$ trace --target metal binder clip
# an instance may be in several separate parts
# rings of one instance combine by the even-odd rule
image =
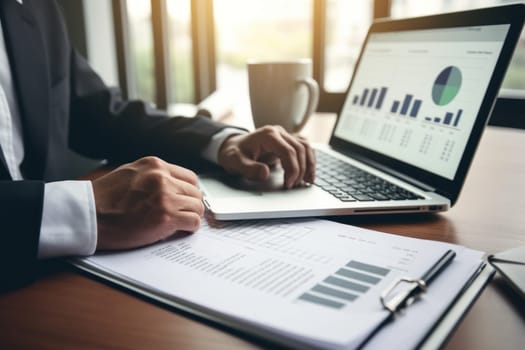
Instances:
[[[380,297],[380,300],[384,308],[388,310],[393,314],[400,310],[402,308],[412,303],[421,293],[426,291],[427,286],[424,280],[420,279],[400,278],[392,283],[389,287],[384,290]],[[393,294],[394,290],[404,284],[407,285],[397,293]]]
[[[449,249],[420,279],[406,278],[401,278],[396,281],[383,292],[380,297],[380,300],[383,306],[393,314],[400,310],[402,308],[412,303],[421,293],[426,291],[427,287],[438,274],[452,261],[455,256],[455,252]],[[402,284],[406,284],[407,287],[399,288]],[[393,293],[396,289],[397,287],[400,292]]]

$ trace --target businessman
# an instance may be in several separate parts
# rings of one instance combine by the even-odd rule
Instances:
[[[34,277],[38,260],[50,257],[93,254],[96,250],[126,249],[156,242],[178,230],[197,231],[204,210],[194,171],[212,161],[232,173],[257,180],[267,178],[271,165],[280,162],[285,171],[284,184],[289,188],[303,182],[314,182],[315,156],[306,141],[274,126],[261,128],[251,133],[229,127],[198,116],[193,118],[171,117],[141,101],[123,101],[117,89],[108,88],[86,62],[70,45],[59,9],[53,0],[0,0],[0,226],[0,290],[15,288],[31,281]],[[68,148],[89,157],[109,160],[123,165],[93,181],[51,181],[61,178],[61,169],[67,166],[65,157]]]

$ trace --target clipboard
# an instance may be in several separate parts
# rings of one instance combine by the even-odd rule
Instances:
[[[487,264],[483,264],[473,277],[465,286],[454,302],[440,320],[436,324],[434,328],[421,343],[417,348],[424,349],[435,349],[443,347],[443,346],[453,333],[454,330],[459,324],[481,294],[484,289],[492,279],[495,273],[494,268]]]
[[[494,276],[495,270],[488,264],[482,263],[458,294],[454,300],[428,333],[423,338],[417,346],[418,349],[435,349],[440,348],[444,345],[470,308],[481,294],[482,291]],[[402,278],[392,283],[383,293],[380,297],[383,307],[390,311],[391,317],[384,322],[370,337],[360,348],[368,349],[370,339],[374,339],[375,344],[381,343],[392,345],[392,342],[388,339],[381,341],[382,335],[381,330],[387,326],[388,322],[395,322],[396,315],[404,309],[408,307],[430,288],[430,284],[452,261],[455,255],[453,251],[449,250],[432,268],[419,279],[407,278]],[[402,283],[406,286],[400,290],[398,290],[396,294],[392,295],[392,291]],[[370,348],[377,348],[376,344]]]
[[[296,349],[297,344],[284,337],[277,337],[273,334],[260,329],[249,327],[242,323],[233,321],[210,312],[204,308],[190,304],[150,289],[136,282],[117,275],[108,275],[105,271],[86,265],[77,259],[73,259],[69,262],[77,268],[112,285],[118,286],[151,300],[162,304],[176,311],[183,311],[211,324],[226,329],[237,332],[241,332],[266,342],[270,339],[277,344]],[[421,349],[436,349],[444,346],[462,320],[495,274],[495,269],[488,264],[482,264],[472,277],[458,294],[454,302],[450,304],[447,310],[434,325],[431,331],[425,335],[416,348]],[[382,325],[370,338],[380,342],[383,337],[381,330],[386,325]],[[358,348],[364,349],[374,348],[368,340]],[[383,341],[388,342],[388,337]]]
[[[364,334],[365,342],[352,343],[351,348],[385,348],[376,344],[379,342],[393,343],[391,337],[398,338],[399,332],[418,324],[419,320],[414,321],[414,317],[421,317],[425,320],[430,320],[429,327],[415,333],[415,338],[410,340],[410,347],[406,344],[399,344],[398,348],[407,348],[418,347],[424,344],[435,344],[445,342],[451,331],[460,320],[464,313],[477,297],[492,274],[481,273],[487,271],[482,262],[480,252],[473,251],[460,246],[452,245],[464,253],[457,259],[452,259],[449,251],[441,259],[437,257],[430,269],[414,282],[410,282],[408,292],[403,293],[408,297],[397,298],[399,307],[395,308],[394,312],[384,311],[384,322],[379,323],[368,333]],[[237,316],[235,310],[226,311],[207,303],[202,304],[182,294],[175,294],[160,290],[136,278],[108,269],[108,265],[97,265],[88,258],[71,260],[73,264],[82,270],[174,309],[188,313],[225,328],[277,344],[293,348],[318,348],[323,346],[312,345],[308,340],[290,336],[285,330],[245,321]],[[338,230],[340,235],[344,229],[362,231],[363,237],[373,237],[374,232],[334,223],[325,223],[319,220],[312,220],[305,224],[329,225],[326,229]],[[453,291],[444,298],[439,298],[443,284],[448,291],[450,284],[454,286]],[[431,300],[438,300],[440,309],[427,310],[426,305]],[[419,279],[433,282],[422,295],[421,283]],[[383,238],[402,241],[412,239],[390,236]],[[311,317],[317,313],[312,307],[308,306],[308,313]],[[444,244],[439,242],[429,242],[428,247]],[[386,288],[384,294],[387,296],[392,293],[392,288]],[[322,240],[327,237],[325,231],[318,238]],[[470,252],[475,259],[469,259],[465,252]],[[378,288],[377,307],[381,308]],[[461,259],[468,260],[468,264],[462,263]],[[386,286],[391,280],[380,286]],[[389,298],[385,297],[385,305]],[[406,302],[410,298],[413,303]],[[311,287],[305,286],[306,291]],[[429,278],[430,271],[434,271]],[[271,304],[268,308],[275,308]],[[455,280],[454,284],[448,283]]]

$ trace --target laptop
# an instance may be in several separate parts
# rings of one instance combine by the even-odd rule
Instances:
[[[446,211],[456,202],[484,128],[490,115],[506,70],[523,27],[525,8],[523,4],[504,6],[399,20],[380,20],[372,23],[364,43],[328,145],[315,145],[317,160],[316,179],[313,185],[283,191],[283,173],[277,169],[265,182],[253,182],[224,174],[206,174],[198,175],[205,205],[217,220],[252,219],[290,217],[435,212]]]

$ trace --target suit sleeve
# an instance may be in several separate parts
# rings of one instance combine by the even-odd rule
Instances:
[[[43,202],[44,190],[44,183],[39,181],[0,181],[0,257],[0,291],[16,288],[29,283],[33,280],[36,272],[38,246]]]
[[[71,61],[70,134],[69,145],[76,151],[90,157],[106,159],[118,162],[129,162],[144,156],[153,155],[160,157],[167,161],[195,169],[207,162],[201,159],[201,152],[206,146],[214,134],[223,129],[225,125],[213,121],[205,117],[171,117],[142,101],[124,101],[118,89],[108,88],[80,55],[73,51]]]

